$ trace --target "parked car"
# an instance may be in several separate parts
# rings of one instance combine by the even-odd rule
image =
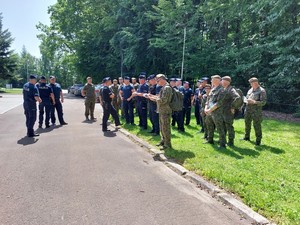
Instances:
[[[81,93],[82,90],[84,86],[83,85],[75,89],[74,94],[75,96],[79,96],[83,97]]]
[[[96,101],[98,104],[100,102],[99,97],[100,93],[100,89],[104,86],[101,84],[99,84],[95,86]]]
[[[75,94],[75,91],[79,88],[85,86],[82,84],[74,84],[74,85],[70,87],[70,92],[68,93],[72,94]]]

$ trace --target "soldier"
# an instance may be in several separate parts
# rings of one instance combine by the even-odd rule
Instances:
[[[149,95],[149,98],[152,99],[156,100],[159,114],[159,120],[161,135],[162,138],[160,142],[157,146],[161,146],[160,150],[164,150],[168,148],[171,148],[171,137],[170,120],[172,112],[170,105],[171,100],[172,96],[172,89],[167,82],[166,79],[165,75],[161,74],[156,75],[157,84],[162,87],[158,96]]]
[[[45,124],[46,128],[49,128],[50,126],[50,119],[51,109],[52,107],[50,99],[51,99],[54,104],[55,102],[55,101],[52,88],[48,85],[46,84],[46,80],[45,76],[41,76],[40,79],[39,83],[36,84],[36,88],[37,87],[39,91],[40,97],[42,100],[43,101],[39,103],[39,128],[42,128],[44,114],[45,112]]]
[[[96,99],[95,88],[94,84],[92,83],[92,79],[91,77],[87,77],[87,82],[81,91],[81,95],[84,97],[86,97],[85,102],[85,116],[87,121],[89,121],[89,114],[91,120],[96,120],[96,118],[94,116],[94,112]]]
[[[140,73],[142,74],[139,77],[139,84],[140,82],[138,89],[134,94],[135,97],[136,95],[138,113],[139,119],[139,125],[142,129],[146,130],[147,128],[147,98],[146,100],[143,96],[148,93],[149,87],[147,83],[146,82],[146,76],[144,73]]]
[[[107,122],[109,118],[109,117],[111,114],[115,122],[115,125],[118,129],[121,124],[120,123],[119,117],[115,109],[112,105],[111,103],[113,98],[114,98],[114,95],[112,91],[109,87],[112,84],[111,79],[110,77],[107,77],[103,79],[103,88],[101,92],[102,96],[103,106],[103,110],[102,127],[102,131],[105,132],[109,131],[111,130],[107,129]]]
[[[36,113],[37,109],[36,102],[37,102],[41,103],[42,101],[40,97],[39,98],[39,93],[38,89],[35,85],[36,83],[36,79],[37,79],[35,75],[30,75],[29,80],[29,82],[25,83],[23,87],[23,98],[24,102],[23,103],[24,113],[26,117],[27,137],[32,137],[39,136],[39,134],[35,133],[34,132],[34,126],[36,119]]]
[[[204,111],[207,116],[206,120],[207,122],[207,133],[208,135],[206,144],[207,143],[213,144],[215,142],[213,141],[215,126],[221,136],[225,136],[225,131],[224,127],[222,123],[222,116],[220,110],[217,110],[217,104],[219,97],[220,94],[222,90],[221,82],[221,78],[219,75],[215,75],[211,77],[212,81],[213,88],[208,96],[207,103],[206,101],[205,111]],[[225,143],[220,143],[220,147],[225,147]]]
[[[152,133],[155,136],[159,135],[160,130],[159,129],[159,115],[157,112],[157,104],[155,100],[153,100],[149,99],[149,114],[150,120],[152,124],[152,130],[148,133]],[[150,84],[149,89],[149,94],[154,95],[158,94],[157,93],[157,84],[154,73],[153,75],[148,76],[147,80],[149,83]]]
[[[250,141],[251,124],[253,119],[253,124],[255,132],[256,138],[256,145],[260,145],[261,144],[262,134],[261,126],[262,120],[262,107],[266,104],[267,98],[266,92],[264,88],[261,87],[257,78],[254,77],[248,80],[252,88],[248,91],[246,98],[247,100],[244,119],[245,117],[245,135],[243,139],[243,140]]]
[[[200,111],[203,122],[204,134],[203,138],[206,139],[208,138],[207,123],[210,123],[212,120],[212,124],[213,122],[211,116],[212,115],[206,115],[204,111],[208,96],[211,90],[211,86],[210,84],[206,84],[205,87],[205,94],[202,96],[201,107]]]
[[[60,84],[56,83],[56,79],[55,76],[50,76],[50,87],[52,88],[55,100],[55,102],[53,102],[53,105],[51,111],[51,119],[52,125],[55,125],[56,120],[55,115],[55,108],[56,110],[58,115],[58,119],[60,123],[60,125],[65,125],[69,124],[65,122],[63,116],[63,112],[62,103],[64,102],[64,98],[62,90]]]
[[[116,110],[118,114],[119,110],[118,98],[119,92],[119,85],[117,79],[115,79],[114,78],[113,83],[110,87],[112,91],[114,94],[114,98],[112,100],[112,104]]]
[[[202,87],[203,82],[202,80],[198,80],[197,83],[197,89],[196,87],[195,92],[192,101],[192,105],[194,105],[194,112],[196,120],[196,124],[202,126],[202,130],[203,129],[203,125],[202,120],[200,113],[201,105],[201,98],[200,100],[199,96],[204,88],[203,85]]]
[[[234,141],[235,135],[233,124],[234,120],[234,116],[235,110],[236,109],[238,108],[237,103],[238,101],[241,97],[240,96],[234,88],[230,85],[231,83],[231,79],[229,76],[226,76],[222,77],[222,85],[224,89],[223,93],[222,91],[223,96],[221,100],[222,102],[222,106],[221,104],[220,109],[222,112],[223,123],[225,126],[225,130],[227,131],[228,135],[228,143],[227,141],[228,146],[232,146],[234,145]],[[226,141],[226,136],[225,138],[225,143]],[[223,138],[225,137],[220,137]]]
[[[125,78],[124,76],[124,83],[120,89],[119,94],[122,101],[122,105],[125,117],[126,123],[129,124],[134,125],[134,119],[133,106],[133,102],[132,98],[134,97],[133,92],[134,92],[134,88],[132,84],[130,84],[130,78],[126,76]]]
[[[118,105],[118,109],[121,109],[121,116],[123,119],[125,115],[124,112],[122,102],[122,100],[119,93],[118,93],[118,99],[117,97]],[[121,92],[120,91],[124,84],[124,79],[121,77],[119,77],[118,80],[119,84],[119,88],[118,92]],[[117,111],[118,113],[119,115],[119,111]]]
[[[139,84],[136,80],[136,79],[137,78],[133,77],[130,79],[132,80],[132,84],[136,92],[138,90]]]
[[[175,126],[176,122],[178,127],[177,129],[181,132],[185,132],[184,124],[183,111],[184,110],[179,110],[181,111],[172,112],[172,126]],[[181,92],[183,92],[183,87],[181,85],[182,83],[180,78],[176,78],[171,78],[170,81],[170,86],[175,89],[176,89]],[[175,79],[175,83],[174,80],[174,79]]]

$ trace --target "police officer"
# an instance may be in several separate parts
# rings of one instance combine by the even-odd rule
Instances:
[[[266,92],[264,88],[261,87],[257,78],[256,77],[252,77],[249,81],[251,88],[248,92],[246,97],[247,101],[246,105],[245,114],[244,119],[245,117],[245,135],[243,139],[249,141],[250,139],[251,124],[253,120],[253,122],[256,138],[256,145],[260,145],[261,144],[262,134],[261,126],[262,120],[262,107],[266,104],[267,98]]]
[[[200,113],[201,109],[202,94],[203,88],[204,90],[203,82],[202,80],[198,80],[197,83],[197,88],[196,88],[192,102],[192,105],[196,106],[194,107],[194,111],[197,125],[201,125],[202,129],[201,128],[201,132],[204,132],[204,128],[202,118]]]
[[[175,125],[177,122],[178,130],[178,131],[183,132],[185,132],[184,124],[183,111],[184,110],[179,110],[181,111],[172,112],[172,126],[176,126]],[[176,78],[171,78],[170,81],[170,86],[175,89],[183,93],[183,86],[181,86],[182,82],[180,78]],[[174,79],[175,79],[175,83],[174,80]]]
[[[205,93],[202,97],[201,103],[201,107],[200,111],[203,122],[204,131],[204,135],[203,138],[206,139],[208,138],[207,123],[208,125],[210,119],[212,122],[212,118],[208,118],[208,117],[212,117],[207,115],[206,115],[204,111],[205,107],[208,97],[209,94],[211,90],[211,86],[210,84],[206,84],[205,87]]]
[[[148,133],[151,133],[155,136],[159,135],[160,130],[159,129],[159,115],[157,112],[157,104],[155,100],[153,100],[149,99],[149,114],[150,120],[152,124],[152,130]],[[157,88],[157,84],[154,73],[153,75],[148,76],[147,80],[149,83],[150,84],[149,89],[149,94],[153,95],[157,95],[157,91],[161,89],[159,88]]]
[[[39,134],[35,133],[34,132],[34,126],[36,119],[37,115],[36,114],[37,109],[36,102],[37,102],[41,103],[42,101],[40,97],[39,96],[39,92],[37,87],[35,86],[37,77],[34,75],[30,75],[29,80],[29,82],[25,83],[23,87],[23,97],[24,103],[23,101],[24,112],[26,119],[27,135],[28,137],[32,137],[39,136]]]
[[[60,123],[60,125],[65,125],[69,124],[65,122],[63,117],[63,113],[62,104],[64,101],[64,99],[62,91],[60,84],[56,83],[56,77],[54,76],[50,76],[50,87],[52,88],[54,96],[55,102],[53,102],[53,105],[51,111],[51,121],[54,126],[56,121],[55,114],[55,109],[56,109],[58,117],[58,119]]]
[[[50,126],[50,117],[52,105],[51,102],[52,99],[52,102],[56,102],[55,101],[52,88],[48,85],[46,84],[46,80],[45,76],[41,76],[40,79],[39,83],[36,84],[36,88],[37,87],[39,91],[40,97],[42,100],[41,104],[40,102],[39,105],[39,128],[42,128],[44,114],[45,112],[45,124],[46,128],[49,128]]]
[[[194,95],[193,90],[189,87],[189,83],[190,82],[186,81],[184,82],[183,95],[184,93],[183,113],[183,120],[185,120],[185,125],[189,125],[190,123],[191,114],[191,110],[192,104],[191,103]]]
[[[112,90],[108,87],[112,84],[111,79],[110,77],[107,77],[103,79],[103,87],[101,92],[102,96],[103,106],[103,110],[102,127],[102,131],[105,132],[110,131],[107,127],[107,122],[109,118],[109,117],[111,114],[115,122],[115,126],[118,128],[119,125],[120,127],[120,122],[119,117],[115,109],[112,105],[112,100],[114,97]]]
[[[138,97],[136,98],[137,102],[137,106],[139,119],[139,125],[142,129],[146,130],[147,128],[147,99],[144,98],[144,94],[147,94],[149,89],[149,87],[147,83],[146,82],[146,74],[143,72],[142,72],[139,77],[139,84],[138,90],[133,94]]]
[[[96,120],[96,118],[94,116],[94,112],[96,99],[95,88],[94,84],[92,83],[92,79],[91,77],[87,77],[87,82],[81,91],[81,95],[84,97],[86,97],[85,102],[85,116],[87,121],[89,121],[89,114],[91,120]]]
[[[136,91],[135,90],[133,86],[130,82],[130,77],[126,76],[124,78],[124,83],[121,87],[119,92],[120,98],[122,102],[122,106],[124,113],[125,119],[127,124],[135,125],[134,122],[133,103],[133,99],[134,95],[132,94]]]

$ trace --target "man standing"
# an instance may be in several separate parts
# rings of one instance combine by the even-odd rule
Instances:
[[[133,106],[133,102],[132,98],[134,97],[133,94],[133,93],[135,90],[132,84],[130,84],[130,78],[126,76],[125,78],[124,76],[124,83],[121,87],[119,92],[120,98],[122,102],[122,107],[123,109],[126,122],[128,124],[134,125],[134,119]]]
[[[201,109],[200,111],[203,123],[204,130],[204,134],[203,138],[206,139],[208,139],[208,131],[207,124],[211,123],[211,124],[215,125],[214,124],[212,120],[211,115],[206,115],[204,111],[205,107],[208,97],[209,94],[211,90],[211,86],[210,84],[206,84],[205,87],[205,91],[206,93],[202,96],[201,105]],[[214,130],[214,129],[215,128],[211,129]]]
[[[197,83],[197,87],[194,94],[192,102],[192,105],[194,105],[194,111],[197,125],[201,125],[202,129],[201,132],[203,132],[203,123],[202,118],[200,114],[201,106],[201,100],[200,96],[202,97],[201,93],[204,88],[203,85],[202,87],[203,82],[202,80],[198,80]]]
[[[118,98],[119,92],[119,87],[117,79],[115,79],[114,78],[113,83],[110,87],[112,91],[114,94],[114,98],[112,100],[112,104],[115,109],[116,109],[117,113],[119,112],[119,107],[118,100],[119,96]]]
[[[136,96],[138,113],[139,119],[139,125],[142,129],[146,130],[147,128],[147,99],[144,98],[144,94],[147,94],[149,89],[149,87],[147,83],[146,82],[146,77],[145,73],[141,73],[141,74],[139,77],[139,84],[140,82],[138,89],[134,94]]]
[[[159,114],[159,119],[161,135],[162,138],[160,142],[157,146],[161,146],[160,150],[164,150],[168,148],[171,148],[171,135],[170,120],[172,112],[172,110],[170,106],[170,104],[172,97],[172,89],[167,82],[166,79],[165,75],[161,74],[156,75],[157,84],[162,87],[158,96],[154,96],[150,95],[150,99],[154,99],[156,100]]]
[[[159,115],[157,112],[157,104],[155,100],[153,100],[149,99],[149,114],[150,120],[152,124],[152,130],[148,133],[152,133],[155,136],[159,135],[160,130],[159,129]],[[156,95],[157,87],[157,83],[155,79],[155,75],[153,74],[154,75],[150,75],[147,79],[150,85],[149,88],[149,94],[152,95]]]
[[[55,103],[55,101],[52,88],[48,85],[46,84],[46,80],[45,76],[41,76],[40,79],[39,83],[35,84],[38,89],[42,102],[39,103],[39,128],[42,128],[44,112],[45,114],[45,124],[46,128],[49,128],[50,126],[50,117],[52,105],[51,106],[51,101],[54,103]]]
[[[215,127],[216,127],[219,133],[220,139],[220,147],[226,147],[224,139],[225,135],[225,129],[222,120],[222,114],[221,110],[217,109],[219,108],[218,101],[220,97],[220,93],[221,93],[223,89],[221,85],[221,78],[219,75],[215,75],[211,77],[213,89],[211,91],[208,97],[205,108],[205,111],[204,111],[207,116],[212,116],[207,118],[212,118],[212,120],[207,120],[208,137],[206,138],[208,139],[206,143],[214,144],[213,138],[214,136],[214,131]]]
[[[119,109],[121,109],[121,116],[123,119],[125,115],[124,114],[123,106],[122,104],[122,100],[120,94],[119,94],[122,87],[123,87],[124,83],[124,79],[121,77],[118,78],[119,86],[117,99],[118,105],[118,110],[116,109],[119,116]]]
[[[175,126],[176,122],[178,127],[177,129],[181,132],[185,132],[184,124],[183,113],[183,109],[179,110],[181,111],[173,111],[172,114],[172,123],[171,121],[172,126]],[[183,87],[181,85],[181,79],[175,78],[171,78],[170,81],[170,86],[174,89],[179,90],[177,91],[183,92]],[[177,85],[179,86],[176,86]]]
[[[84,97],[86,97],[85,102],[85,116],[87,121],[89,121],[89,114],[91,120],[96,120],[96,118],[94,116],[94,112],[96,99],[95,88],[94,84],[92,83],[92,79],[91,77],[87,77],[87,82],[81,91],[81,95]]]
[[[115,122],[115,127],[116,125],[117,129],[120,124],[119,116],[118,115],[114,107],[113,107],[111,103],[113,98],[114,98],[114,94],[113,93],[109,87],[112,84],[111,79],[110,77],[107,77],[103,79],[103,88],[101,92],[102,96],[103,104],[103,111],[102,130],[104,132],[111,131],[107,129],[107,122],[109,118],[109,117],[111,114]]]
[[[255,132],[256,138],[256,145],[260,145],[261,144],[262,134],[261,126],[262,120],[262,107],[266,104],[267,98],[266,92],[265,89],[260,86],[257,78],[254,77],[248,80],[252,88],[248,91],[246,98],[247,100],[244,119],[245,117],[245,135],[243,139],[244,140],[249,141],[250,139],[251,125],[253,119],[253,124]]]
[[[32,137],[39,136],[39,134],[35,133],[34,132],[34,126],[36,119],[36,113],[37,109],[36,102],[37,102],[41,103],[42,101],[40,97],[39,96],[39,92],[36,86],[35,87],[36,82],[36,78],[37,79],[35,75],[30,75],[29,80],[29,82],[25,83],[23,87],[23,98],[24,102],[23,103],[24,113],[26,117],[27,137]]]
[[[58,117],[58,119],[60,123],[60,125],[65,125],[69,124],[65,122],[63,116],[63,112],[62,103],[64,102],[64,98],[60,84],[56,83],[56,77],[54,76],[50,76],[50,87],[52,88],[54,96],[55,102],[52,102],[53,106],[51,110],[51,121],[54,126],[56,121],[55,114],[55,109],[56,109]]]
[[[194,95],[193,91],[189,86],[189,82],[187,81],[184,82],[183,92],[184,96],[183,105],[183,122],[185,119],[185,125],[189,125],[190,123],[191,114],[191,110],[192,104],[191,103]]]

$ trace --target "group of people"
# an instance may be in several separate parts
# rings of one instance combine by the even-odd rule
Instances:
[[[216,130],[219,134],[219,147],[234,146],[235,134],[233,124],[235,112],[241,109],[242,106],[246,106],[244,113],[245,119],[245,135],[242,139],[248,141],[250,140],[251,123],[253,122],[256,138],[256,145],[260,145],[262,137],[261,125],[262,119],[262,108],[266,103],[266,91],[259,84],[258,79],[254,77],[249,80],[251,87],[246,96],[241,95],[231,84],[231,78],[227,76],[222,77],[218,75],[211,76],[211,79],[204,77],[197,81],[197,88],[193,91],[189,83],[178,78],[170,78],[169,83],[166,76],[162,74],[146,76],[146,73],[142,72],[138,77],[138,83],[135,78],[126,77],[112,80],[109,76],[103,79],[103,87],[100,91],[100,102],[104,110],[102,125],[103,132],[109,131],[107,128],[107,121],[111,114],[116,126],[120,126],[119,111],[127,124],[136,125],[134,114],[136,113],[139,119],[138,126],[144,130],[148,130],[148,116],[151,123],[151,129],[149,132],[155,136],[161,134],[161,142],[157,144],[163,149],[171,148],[171,126],[177,126],[178,131],[185,132],[185,126],[190,124],[192,107],[194,106],[196,122],[201,126],[200,132],[204,133],[205,143],[214,144],[214,134]],[[182,107],[175,112],[170,105],[174,98],[175,91],[182,93]]]
[[[55,111],[57,111],[58,120],[61,125],[67,125],[63,117],[63,110],[62,103],[64,102],[64,98],[61,87],[56,81],[55,76],[49,76],[49,84],[47,84],[46,76],[41,76],[37,84],[37,79],[38,79],[36,75],[30,75],[28,82],[24,84],[23,89],[23,103],[24,113],[26,117],[27,137],[34,137],[40,135],[34,131],[34,127],[37,117],[37,106],[36,102],[40,103],[38,104],[39,113],[39,128],[43,128],[43,124],[45,124],[45,128],[50,128],[50,118],[52,125],[55,125],[56,121]],[[45,114],[45,119],[43,118]]]

